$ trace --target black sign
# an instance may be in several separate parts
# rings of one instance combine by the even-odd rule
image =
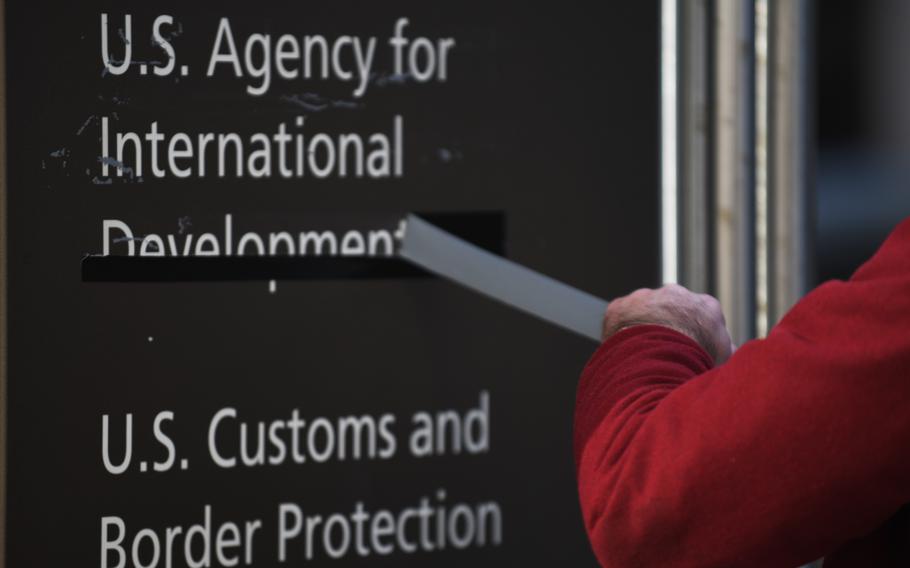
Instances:
[[[575,382],[594,344],[413,268],[394,258],[405,214],[415,211],[438,216],[439,225],[541,272],[605,298],[658,280],[657,128],[657,2],[572,3],[482,2],[49,2],[37,0],[6,5],[7,242],[7,566],[545,566],[593,566],[577,503],[570,441]]]

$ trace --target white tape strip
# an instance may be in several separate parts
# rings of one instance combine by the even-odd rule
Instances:
[[[607,305],[606,301],[486,251],[462,240],[413,215],[408,215],[405,233],[399,253],[401,257],[431,272],[546,321],[594,340],[600,342],[602,321]]]

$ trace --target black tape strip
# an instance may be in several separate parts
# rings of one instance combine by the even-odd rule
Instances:
[[[87,255],[82,260],[81,269],[83,282],[160,282],[285,280],[310,279],[319,280],[334,279],[397,279],[430,277],[430,273],[396,257],[307,256],[157,257]],[[423,218],[480,247],[500,255],[504,254],[504,214],[500,212],[473,212],[469,213],[440,213],[422,214]]]

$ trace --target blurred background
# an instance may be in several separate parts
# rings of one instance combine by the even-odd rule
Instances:
[[[813,237],[817,258],[812,282],[847,277],[878,245],[899,221],[910,214],[910,170],[907,158],[910,147],[910,116],[907,103],[910,98],[910,37],[906,34],[910,20],[910,3],[903,0],[826,0],[817,2],[815,43],[816,65],[815,89],[817,164],[815,185],[816,225]]]

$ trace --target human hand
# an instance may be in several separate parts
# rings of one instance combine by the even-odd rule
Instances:
[[[704,348],[718,364],[725,362],[733,352],[732,340],[726,328],[725,321],[719,302],[711,295],[694,293],[679,285],[670,284],[657,289],[640,289],[626,296],[615,299],[608,305],[603,324],[602,339],[605,340],[620,330],[637,325],[650,324],[664,326],[675,330],[691,338]]]

